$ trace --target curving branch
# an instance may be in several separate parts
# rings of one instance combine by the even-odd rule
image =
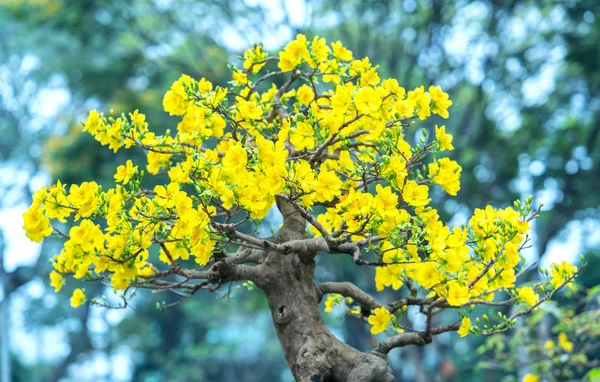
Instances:
[[[372,352],[372,353],[385,356],[393,349],[410,345],[417,345],[422,346],[432,342],[432,336],[451,331],[457,331],[460,327],[459,323],[449,325],[445,325],[431,329],[430,334],[426,331],[410,332],[402,333],[388,338],[380,343]]]
[[[383,306],[382,304],[376,301],[374,297],[359,288],[351,282],[325,282],[315,286],[319,300],[321,300],[325,294],[334,293],[340,294],[345,297],[351,297],[364,308],[371,310]]]

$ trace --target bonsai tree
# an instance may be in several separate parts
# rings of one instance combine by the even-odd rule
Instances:
[[[300,381],[393,381],[386,355],[394,348],[427,344],[443,332],[491,334],[514,328],[517,318],[532,311],[573,279],[580,270],[567,263],[553,266],[552,274],[532,286],[517,287],[519,277],[528,269],[518,253],[528,242],[530,223],[541,210],[531,208],[532,198],[501,209],[490,206],[475,210],[467,225],[450,227],[441,221],[429,195],[432,188],[455,196],[460,188],[461,166],[442,154],[453,149],[452,138],[443,125],[416,127],[434,114],[446,119],[452,102],[439,86],[421,87],[407,91],[394,79],[381,80],[368,58],[356,59],[339,41],[328,45],[322,37],[309,41],[301,33],[275,56],[269,56],[259,44],[243,53],[241,68],[232,66],[231,88],[215,87],[206,79],[197,80],[183,74],[164,95],[164,111],[180,118],[176,133],[155,134],[150,130],[144,114],[137,111],[120,117],[91,111],[82,128],[114,151],[136,147],[148,151],[144,171],[130,160],[116,169],[114,187],[104,191],[94,180],[77,185],[56,184],[35,192],[31,208],[23,215],[26,235],[37,243],[53,233],[66,239],[61,252],[54,257],[50,281],[58,293],[68,276],[104,283],[122,296],[122,308],[139,289],[169,290],[187,300],[202,290],[214,291],[232,282],[260,289],[268,300],[276,332],[294,377]],[[347,304],[347,313],[369,323],[371,334],[388,334],[368,354],[354,349],[333,336],[323,322],[318,304],[325,298],[326,311],[336,304]],[[318,257],[330,256],[354,263],[357,271],[373,278],[376,290],[391,289],[385,302],[345,281],[314,283]],[[497,320],[477,326],[468,316],[477,305],[518,306],[517,312],[508,317],[499,311]],[[284,222],[272,236],[258,235],[258,225],[270,210],[277,208]],[[78,287],[70,300],[75,308],[86,302],[112,307],[108,300],[89,297]],[[403,326],[400,315],[410,306],[418,307],[423,325]],[[146,172],[154,176],[155,188],[144,189]],[[75,223],[67,232],[63,225],[69,218]]]

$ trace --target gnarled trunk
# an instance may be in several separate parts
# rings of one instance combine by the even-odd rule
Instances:
[[[296,253],[284,254],[271,251],[262,266],[264,270],[257,285],[266,293],[275,327],[287,361],[296,380],[301,381],[394,381],[387,359],[368,353],[363,353],[339,341],[325,326],[320,314],[318,297],[313,281],[315,269],[314,256],[300,255]],[[277,242],[290,240],[305,238],[305,221],[288,205],[281,205],[280,200],[279,207],[284,217],[284,223],[278,235]]]

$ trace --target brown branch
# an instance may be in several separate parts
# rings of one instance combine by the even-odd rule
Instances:
[[[320,301],[325,294],[334,293],[340,294],[345,297],[351,297],[363,307],[371,310],[383,306],[378,302],[369,294],[365,292],[352,283],[348,282],[327,282],[316,285],[317,293]]]
[[[409,345],[417,345],[422,346],[432,342],[432,336],[446,332],[459,330],[460,326],[459,322],[451,325],[444,325],[430,330],[430,335],[428,335],[424,332],[416,332],[402,333],[388,338],[380,343],[372,352],[373,353],[382,356],[386,356],[392,349]]]
[[[363,114],[357,114],[355,117],[342,124],[338,129],[337,133],[332,134],[332,136],[318,148],[310,158],[309,162],[313,165],[317,162],[320,156],[326,148],[340,140],[335,140],[340,133],[342,129],[357,121],[365,115]]]

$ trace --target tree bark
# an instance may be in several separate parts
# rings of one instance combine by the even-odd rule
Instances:
[[[285,254],[271,250],[262,266],[261,276],[257,281],[257,286],[263,290],[267,297],[275,328],[286,359],[294,376],[297,381],[382,381],[393,381],[392,371],[385,357],[359,351],[338,340],[328,329],[322,320],[318,305],[319,297],[313,281],[315,269],[314,254],[294,253]],[[279,232],[276,241],[280,243],[286,241],[306,238],[306,223],[292,205],[279,199],[278,206],[284,217],[284,223]]]

